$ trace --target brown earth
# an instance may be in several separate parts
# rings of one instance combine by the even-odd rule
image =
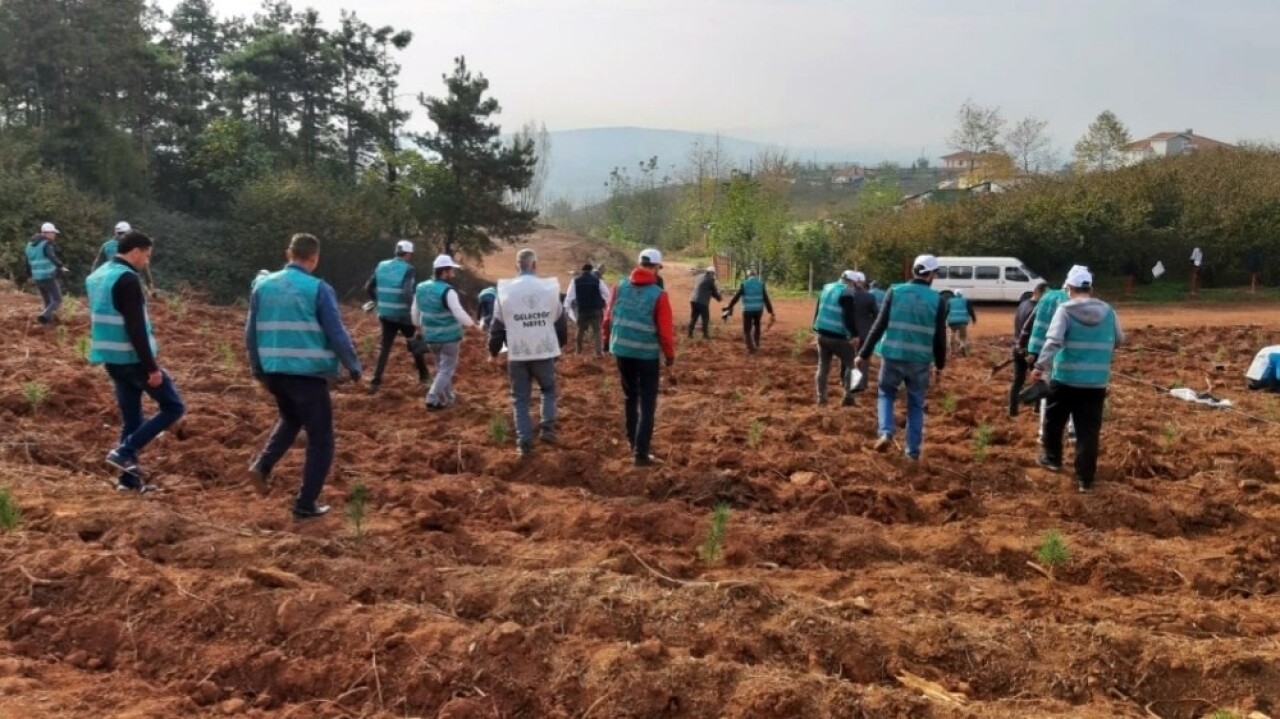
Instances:
[[[296,449],[277,470],[283,487],[264,500],[245,485],[242,472],[274,421],[273,407],[245,374],[238,335],[243,311],[161,300],[153,307],[164,357],[191,410],[183,425],[151,445],[143,456],[164,490],[144,498],[117,495],[101,461],[118,428],[108,380],[75,356],[87,322],[76,316],[60,331],[33,327],[34,296],[1,294],[0,478],[25,513],[18,531],[0,535],[0,718],[213,717],[888,717],[1201,717],[1218,707],[1280,715],[1280,493],[1277,398],[1243,392],[1239,378],[1255,350],[1276,338],[1274,313],[1233,308],[1230,323],[1169,307],[1147,310],[1176,326],[1152,328],[1122,309],[1135,338],[1118,369],[1139,379],[1116,382],[1104,431],[1099,487],[1091,497],[1074,494],[1068,478],[1035,468],[1035,419],[1004,414],[1005,374],[989,380],[994,347],[957,362],[931,397],[925,458],[914,466],[897,453],[875,454],[873,395],[850,408],[812,406],[812,352],[784,321],[767,334],[763,354],[748,359],[735,332],[720,324],[712,341],[686,343],[660,403],[655,447],[663,466],[638,472],[627,462],[616,378],[608,362],[562,361],[561,447],[546,447],[522,463],[490,427],[510,421],[504,374],[484,364],[478,340],[465,341],[458,408],[427,415],[408,358],[398,350],[381,394],[371,398],[355,385],[337,388],[338,459],[325,498],[339,507],[357,481],[371,492],[364,536],[341,516],[295,524],[286,514],[302,458]],[[1203,388],[1207,376],[1244,414],[1208,409],[1162,396],[1139,380]],[[1036,565],[1035,546],[1050,528],[1062,531],[1071,559],[1047,576]],[[732,506],[720,562],[699,559],[713,507]],[[352,311],[347,320],[361,345],[374,334],[375,321]],[[674,262],[668,270],[680,309],[688,274]],[[46,385],[49,395],[35,407],[23,391]]]

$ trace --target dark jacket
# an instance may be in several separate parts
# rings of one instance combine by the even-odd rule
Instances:
[[[1013,328],[1014,347],[1025,350],[1029,339],[1029,329],[1024,339],[1023,332],[1034,312],[1036,302],[1029,293],[1024,293],[1015,313]]]
[[[576,311],[582,316],[601,315],[606,307],[605,300],[600,287],[603,281],[593,273],[582,273],[574,278]]]
[[[856,330],[855,335],[860,338],[867,338],[878,316],[878,311],[875,296],[865,289],[855,289],[852,297],[853,309],[853,319]]]
[[[704,305],[708,305],[713,297],[717,301],[723,301],[715,280],[715,274],[704,272],[696,284],[690,296],[690,301],[697,304]]]
[[[881,339],[888,326],[893,296],[893,291],[891,287],[885,297],[883,304],[869,335],[863,342],[858,355],[865,360],[873,353],[875,346]],[[947,301],[940,301],[935,322],[933,349],[936,368],[940,371],[945,369],[947,345],[947,325],[948,305]],[[922,280],[912,279],[912,283],[926,285],[930,284]]]

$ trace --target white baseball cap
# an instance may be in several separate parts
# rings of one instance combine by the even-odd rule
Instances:
[[[851,270],[846,270],[841,273],[840,279],[849,282],[856,282],[860,281],[861,273]]]
[[[639,255],[639,260],[640,264],[662,265],[662,253],[657,249],[653,248],[649,248],[642,251]]]
[[[924,254],[916,257],[912,265],[914,274],[919,275],[926,274],[937,270],[939,266],[937,258],[929,254]]]
[[[433,262],[433,269],[452,268],[456,268],[461,269],[461,265],[456,264],[450,256],[446,254],[439,254]]]
[[[57,234],[61,234],[57,229],[53,223],[47,222],[41,226],[41,233],[51,232]]]
[[[401,240],[396,243],[396,253],[413,253],[414,249],[414,245],[412,241],[406,240]]]
[[[1076,265],[1069,270],[1067,275],[1065,285],[1071,287],[1076,288],[1091,287],[1093,278],[1092,274],[1086,266]]]
[[[708,273],[715,274],[717,269],[713,266],[708,266],[705,271]]]
[[[131,226],[127,221],[121,221],[116,224],[114,230],[117,233],[127,233],[133,230]]]

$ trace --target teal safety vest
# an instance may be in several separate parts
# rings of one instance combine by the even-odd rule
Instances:
[[[883,304],[886,293],[883,289],[877,287],[869,290],[875,299],[877,313]]]
[[[416,289],[416,299],[425,340],[433,344],[443,344],[460,341],[463,335],[462,326],[447,305],[446,294],[453,287],[447,282],[433,279],[419,284]]]
[[[89,360],[92,364],[110,364],[123,365],[140,363],[141,359],[127,336],[123,315],[114,307],[113,290],[116,282],[127,273],[136,274],[135,270],[125,263],[113,261],[102,265],[85,280],[91,317]],[[153,333],[151,322],[147,313],[146,330],[153,357],[158,355],[158,348]]]
[[[41,237],[38,241],[28,244],[25,249],[26,258],[30,266],[33,280],[40,281],[54,279],[57,267],[45,254],[45,250],[48,240]]]
[[[375,271],[375,285],[377,313],[380,318],[408,322],[411,318],[410,299],[404,296],[403,287],[405,278],[413,269],[409,263],[398,257],[379,262]]]
[[[617,357],[651,360],[660,358],[660,348],[654,316],[654,310],[663,290],[655,284],[645,285],[634,285],[624,278],[619,284],[611,317],[609,351]]]
[[[118,253],[118,240],[114,238],[108,238],[101,246],[100,252],[105,261],[109,262],[115,258]]]
[[[840,305],[839,300],[846,290],[843,282],[838,281],[827,284],[823,287],[819,299],[817,315],[813,325],[813,329],[846,338],[850,335],[843,318],[843,310]]]
[[[941,298],[938,293],[928,286],[914,283],[903,283],[891,287],[892,297],[888,326],[876,350],[884,359],[905,362],[929,362],[934,359],[933,348],[938,311]]]
[[[1038,355],[1043,347],[1051,321],[1058,306],[1068,299],[1064,289],[1046,291],[1035,307],[1033,324],[1028,344],[1028,353]]]
[[[968,325],[970,322],[970,317],[968,311],[968,302],[966,298],[959,296],[953,296],[949,301],[947,323],[950,325]]]
[[[1067,315],[1068,322],[1062,348],[1053,358],[1052,380],[1074,387],[1106,387],[1109,382],[1116,335],[1114,310],[1108,308],[1107,314],[1097,325],[1089,326]]]
[[[749,277],[743,281],[742,288],[742,293],[743,308],[745,312],[762,312],[765,306],[764,301],[765,291],[763,281],[757,277]]]
[[[261,278],[253,292],[256,299],[256,321],[254,327],[259,361],[264,373],[312,376],[333,376],[339,373],[339,362],[318,319],[316,302],[322,281],[296,266],[287,267]]]
[[[483,298],[487,297],[496,296],[497,292],[495,287],[488,287],[480,292],[478,295],[478,298]]]

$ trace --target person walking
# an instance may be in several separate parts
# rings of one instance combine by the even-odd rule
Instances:
[[[815,379],[817,405],[827,405],[828,394],[827,390],[829,373],[833,357],[840,359],[840,379],[844,392],[842,406],[854,405],[854,395],[851,375],[854,364],[855,349],[851,342],[857,335],[854,302],[854,286],[857,275],[854,271],[845,270],[839,279],[824,286],[816,303],[812,328],[817,337],[818,351],[818,367]]]
[[[497,290],[493,285],[482,290],[477,297],[477,303],[478,307],[477,312],[476,321],[483,330],[489,329],[494,317],[495,305],[497,297]]]
[[[158,365],[158,350],[147,308],[146,293],[139,274],[149,263],[154,245],[150,237],[132,230],[121,237],[114,258],[91,273],[85,282],[90,314],[89,363],[103,365],[113,384],[115,397],[123,421],[119,444],[106,455],[106,463],[119,471],[117,490],[149,493],[157,488],[146,481],[146,474],[139,464],[138,456],[147,445],[184,415],[185,407],[171,376]],[[158,413],[144,420],[142,401],[144,393],[158,404]]]
[[[593,336],[594,357],[598,358],[602,356],[603,347],[601,329],[604,311],[610,301],[610,292],[607,285],[588,263],[583,266],[581,271],[570,283],[564,299],[564,309],[577,324],[576,343],[576,353],[580,355],[584,352],[584,340],[588,332]]]
[[[94,264],[94,270],[102,263],[110,262],[115,257],[118,252],[118,244],[120,239],[133,229],[127,221],[121,221],[115,224],[113,235],[105,240],[102,244]]]
[[[1048,378],[1050,393],[1046,407],[1042,451],[1037,461],[1040,466],[1055,472],[1062,470],[1063,433],[1069,419],[1074,423],[1076,434],[1074,470],[1078,491],[1084,493],[1091,491],[1095,480],[1101,428],[1114,351],[1124,343],[1124,334],[1114,311],[1107,303],[1092,297],[1092,275],[1086,267],[1076,265],[1069,271],[1066,283],[1067,300],[1056,309],[1037,358],[1032,376],[1037,380]]]
[[[507,367],[513,406],[518,456],[523,458],[532,454],[534,447],[534,430],[530,409],[533,383],[537,383],[541,396],[541,411],[538,438],[542,444],[557,445],[556,424],[557,396],[556,363],[567,340],[567,323],[559,296],[559,284],[556,279],[537,277],[537,256],[534,250],[526,248],[517,253],[518,276],[513,279],[499,281],[497,288],[498,297],[488,339],[489,363],[496,361],[504,344],[508,347]]]
[[[955,290],[947,300],[948,312],[947,322],[950,338],[950,350],[962,356],[968,356],[967,328],[970,323],[976,324],[976,315],[972,305],[960,290]]]
[[[913,280],[890,287],[874,325],[859,351],[855,366],[862,370],[873,351],[882,357],[878,381],[878,439],[873,448],[881,452],[889,446],[895,431],[894,405],[899,386],[905,385],[907,395],[906,454],[909,459],[918,460],[921,454],[924,434],[924,401],[930,382],[930,363],[936,367],[937,379],[941,380],[946,361],[947,347],[946,337],[948,308],[931,286],[939,264],[935,256],[926,254],[917,257],[912,264]]]
[[[53,323],[62,304],[62,290],[58,275],[64,275],[69,271],[57,256],[55,242],[60,234],[53,223],[47,222],[42,225],[40,232],[31,238],[25,248],[25,256],[30,277],[36,285],[42,299],[42,311],[35,319],[41,324]]]
[[[410,240],[401,240],[396,243],[394,257],[380,262],[365,285],[366,292],[376,306],[381,332],[379,352],[369,390],[370,395],[379,391],[390,352],[397,336],[403,336],[416,367],[419,384],[426,385],[429,380],[425,356],[414,353],[408,341],[417,333],[412,320],[411,309],[416,283],[416,274],[412,262],[414,246]]]
[[[320,260],[320,240],[309,234],[298,233],[291,238],[287,252],[288,264],[282,269],[263,277],[252,291],[245,329],[245,340],[252,374],[274,397],[279,416],[263,450],[251,463],[248,476],[262,495],[270,492],[272,470],[303,430],[308,438],[302,480],[291,512],[297,520],[325,516],[331,508],[318,502],[334,459],[335,441],[330,385],[345,367],[352,381],[360,380],[362,368],[349,334],[342,321],[335,292],[329,284],[313,275]]]
[[[425,403],[428,410],[439,410],[453,405],[457,399],[454,389],[454,380],[464,330],[480,327],[463,309],[457,291],[450,283],[460,266],[447,254],[440,254],[433,260],[433,279],[421,283],[417,286],[412,308],[412,317],[436,362],[436,375],[426,395]]]
[[[747,275],[730,301],[723,314],[726,319],[732,315],[733,308],[740,299],[743,304],[743,314],[742,321],[744,340],[748,352],[754,355],[759,349],[761,337],[761,322],[764,311],[769,313],[771,326],[776,317],[772,304],[763,281],[754,270],[748,270]]]
[[[635,466],[644,467],[652,465],[655,460],[651,453],[651,440],[655,422],[660,372],[659,359],[664,356],[667,368],[673,367],[676,358],[672,312],[668,295],[658,284],[662,263],[661,251],[646,248],[639,256],[639,265],[616,287],[606,311],[602,329],[609,338],[609,352],[616,357],[621,383],[625,398],[625,426]]]
[[[1046,288],[1024,328],[1026,339],[1028,366],[1034,366],[1045,341],[1050,324],[1058,306],[1067,300],[1066,288],[1051,290]],[[1039,420],[1038,441],[1043,442],[1047,400],[1041,400],[1039,407]],[[1074,428],[1072,423],[1068,428],[1074,436]]]
[[[691,315],[688,330],[688,338],[692,340],[697,322],[702,320],[702,332],[704,339],[710,339],[710,301],[714,298],[718,303],[723,301],[716,282],[716,272],[714,266],[709,266],[702,272],[690,294]]]
[[[1027,341],[1029,337],[1028,324],[1033,316],[1036,304],[1043,295],[1048,284],[1043,281],[1038,281],[1031,290],[1022,294],[1014,315],[1013,328],[1013,340],[1011,350],[1011,360],[1013,368],[1013,378],[1009,393],[1008,413],[1010,417],[1017,417],[1021,405],[1019,395],[1023,389],[1030,366],[1027,360]]]

